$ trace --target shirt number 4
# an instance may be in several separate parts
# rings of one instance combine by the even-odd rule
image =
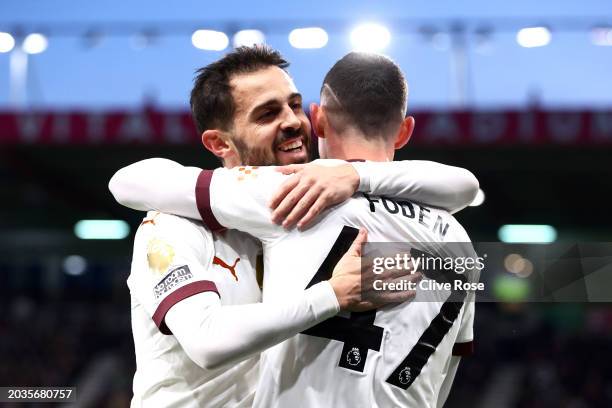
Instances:
[[[380,351],[384,331],[382,327],[375,325],[376,310],[366,312],[352,313],[349,318],[337,316],[331,318],[302,332],[307,335],[336,340],[344,343],[338,366],[363,373],[369,350]],[[397,366],[385,382],[404,389],[408,389],[418,376],[430,357],[435,351],[457,318],[466,295],[465,291],[453,291],[438,313],[402,362]],[[327,256],[310,282],[307,288],[319,282],[330,278],[336,264],[348,249],[358,233],[358,229],[348,226],[344,226]],[[424,271],[425,277],[439,281],[447,281],[448,276],[435,271],[431,272]],[[417,257],[425,254],[413,248],[410,256]],[[465,280],[463,275],[453,273],[453,278]]]

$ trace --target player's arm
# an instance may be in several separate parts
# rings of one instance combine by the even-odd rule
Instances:
[[[297,174],[286,180],[277,191],[271,194],[269,204],[274,210],[272,217],[275,222],[284,221],[285,228],[298,222],[299,227],[305,226],[327,207],[342,202],[357,191],[378,195],[387,195],[404,198],[456,212],[469,204],[473,199],[479,187],[477,179],[466,169],[425,161],[377,162],[358,162],[350,164],[336,160],[322,160],[306,165],[292,165],[279,168],[284,174]],[[201,218],[196,206],[194,189],[201,169],[193,167],[185,167],[170,160],[155,158],[141,161],[119,170],[110,181],[109,188],[119,203],[128,207],[139,210],[155,209],[191,218]]]
[[[257,168],[237,167],[233,169],[202,170],[194,167],[186,167],[167,159],[155,158],[137,162],[121,169],[114,174],[109,183],[109,189],[118,203],[136,210],[156,210],[189,218],[201,220],[213,231],[218,231],[226,228],[242,230],[262,239],[280,234],[283,230],[271,222],[271,212],[267,204],[269,197],[286,176],[269,168]]]
[[[237,305],[223,305],[220,298],[223,294],[218,290],[210,270],[212,263],[212,239],[209,233],[200,231],[189,221],[161,213],[139,229],[137,236],[137,246],[146,246],[146,251],[136,246],[133,264],[133,274],[130,278],[130,289],[143,305],[162,333],[175,336],[188,356],[201,367],[211,369],[246,358],[286,339],[334,315],[340,310],[363,310],[364,306],[370,309],[380,305],[361,301],[361,246],[367,238],[365,230],[361,231],[349,250],[338,263],[330,279],[314,285],[301,293],[278,302]],[[401,301],[409,299],[414,294],[407,294]],[[144,228],[146,236],[142,237]]]
[[[213,232],[225,229],[239,229],[263,240],[279,236],[284,230],[271,222],[271,211],[267,204],[272,193],[283,180],[287,177],[269,167],[238,167],[231,169],[220,168],[215,171],[186,167],[169,160],[156,158],[137,162],[118,171],[109,182],[109,188],[117,201],[121,204],[137,210],[151,209],[195,219],[202,220]]]
[[[341,307],[355,306],[355,294],[351,292],[345,281],[355,282],[359,277],[355,264],[344,264],[344,270],[349,269],[349,279],[344,273],[340,278],[322,282],[285,301],[269,304],[257,303],[234,306],[223,305],[221,299],[222,293],[217,287],[212,269],[214,246],[212,235],[189,220],[165,214],[158,213],[144,221],[137,233],[131,276],[128,281],[132,295],[136,297],[162,333],[175,336],[188,356],[201,367],[209,369],[231,361],[239,360],[281,341],[337,313]],[[361,234],[355,245],[361,245],[366,234]]]
[[[349,250],[338,263],[330,280],[321,282],[304,291],[301,296],[292,296],[282,301],[240,305],[221,305],[218,296],[214,293],[204,293],[188,298],[177,304],[168,311],[165,321],[186,352],[194,362],[204,368],[213,369],[229,363],[238,361],[281,342],[334,315],[340,310],[363,310],[359,290],[354,286],[360,278],[360,265],[361,245],[365,242],[366,234],[362,231]]]
[[[236,305],[222,305],[218,296],[214,293],[203,293],[190,297],[175,305],[167,312],[165,319],[166,325],[179,342],[189,357],[197,364],[206,369],[213,369],[231,362],[239,361],[287,339],[304,330],[336,314],[340,308],[332,287],[327,281],[313,286],[303,292],[302,296],[297,296],[283,302]]]
[[[428,161],[366,162],[354,162],[350,164],[340,160],[318,160],[309,164],[303,164],[283,166],[277,169],[285,174],[294,174],[274,193],[269,205],[274,209],[273,218],[275,222],[282,222],[286,228],[297,223],[298,228],[306,227],[321,212],[329,206],[342,202],[357,191],[375,195],[383,195],[401,198],[441,208],[453,213],[467,206],[474,199],[479,187],[478,181],[472,173],[465,169]]]
[[[129,208],[141,211],[156,210],[166,213],[173,214],[193,219],[201,219],[195,200],[195,187],[201,169],[193,167],[187,167],[171,160],[160,158],[151,158],[134,163],[119,170],[115,173],[109,182],[109,189],[118,203]]]
[[[359,174],[360,178],[359,191],[375,195],[385,195],[402,198],[441,208],[453,213],[463,209],[473,201],[479,188],[479,182],[471,172],[463,168],[446,165],[431,161],[407,160],[394,162],[356,162],[351,164]]]
[[[345,255],[352,263],[343,263],[341,277],[315,285],[298,295],[280,302],[268,304],[258,303],[233,306],[223,305],[221,301],[222,292],[218,290],[212,268],[214,242],[211,233],[186,219],[161,213],[153,213],[140,226],[137,233],[132,264],[132,273],[128,281],[132,294],[137,298],[162,333],[168,335],[173,334],[193,361],[205,368],[211,368],[230,361],[246,357],[336,314],[341,308],[348,308],[357,305],[355,290],[345,282],[359,282],[358,258],[354,248]],[[355,241],[354,246],[361,246],[366,237],[365,230]]]

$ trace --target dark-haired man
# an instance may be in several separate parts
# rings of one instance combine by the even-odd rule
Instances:
[[[215,183],[211,173],[185,168],[162,161],[150,161],[121,171],[114,180],[113,192],[121,201],[139,209],[153,208],[170,209],[182,215],[202,218],[210,229],[218,230],[224,224],[243,229],[255,235],[264,242],[267,273],[265,277],[266,303],[282,304],[302,294],[315,270],[324,271],[320,267],[331,245],[338,236],[337,227],[342,225],[343,215],[330,222],[328,230],[319,230],[324,222],[300,236],[297,231],[286,233],[282,228],[269,223],[270,212],[265,204],[272,185],[277,186],[282,174],[252,167],[239,167],[224,175],[220,173],[215,174],[216,179],[225,181]],[[221,94],[228,89],[233,104],[228,111],[233,119],[228,123],[206,122],[216,115],[199,120],[197,112],[202,106],[192,95],[192,106],[205,146],[223,160],[228,168],[244,161],[248,164],[266,164],[277,161],[283,163],[298,161],[307,156],[306,138],[310,129],[301,106],[301,101],[290,79],[278,65],[264,66],[252,71],[234,73],[224,79],[230,84],[220,89]],[[295,395],[303,395],[303,382],[286,394],[284,378],[294,381],[299,372],[265,361],[268,372],[266,381],[262,381],[260,406],[296,404]],[[363,175],[369,165],[378,176],[354,180],[347,176],[353,186],[348,189],[352,193],[357,185],[367,189],[368,184],[382,188],[396,188],[396,184],[386,182],[384,175],[393,173],[387,163],[363,163],[359,168]],[[406,174],[396,170],[404,187],[398,192],[417,195],[427,190],[416,181],[406,182]],[[155,179],[154,183],[145,183],[144,191],[136,173],[148,167]],[[398,147],[407,141],[412,129],[402,121]],[[204,102],[205,108],[214,113],[214,105],[225,102],[222,96],[214,95],[213,101]],[[161,197],[146,194],[152,184],[163,185]],[[287,355],[284,344],[271,349],[267,355],[276,360],[275,353],[281,350],[281,355]],[[306,406],[324,406],[315,399],[305,398],[300,402]],[[167,319],[186,302],[193,302],[190,297],[169,310]],[[192,314],[188,320],[183,316],[185,333],[189,333],[190,321],[198,318]],[[228,202],[221,197],[223,182],[227,182]],[[279,378],[269,373],[273,366],[284,372]],[[281,389],[275,389],[268,384],[281,378]],[[178,209],[164,201],[170,197],[180,204]],[[334,380],[310,374],[310,380],[323,381]],[[437,210],[421,206],[419,211],[437,214]],[[318,401],[329,401],[330,394],[324,393]],[[197,189],[197,207],[194,192],[196,178],[199,185]],[[219,200],[223,211],[213,205],[214,200]],[[345,219],[349,224],[356,225],[358,220]],[[199,310],[208,308],[210,303],[202,303]],[[240,188],[246,188],[247,195],[240,193]],[[203,70],[199,78],[210,73]],[[139,194],[145,194],[146,200],[141,200]],[[356,147],[346,146],[347,152]],[[234,223],[234,215],[241,220]],[[192,298],[202,298],[199,293]],[[386,128],[385,137],[391,131]],[[333,220],[328,215],[324,220]],[[414,173],[413,180],[420,175]],[[351,200],[347,205],[358,200]],[[389,143],[381,141],[380,145]],[[377,160],[381,157],[370,157]]]
[[[308,162],[310,125],[302,107],[302,97],[285,70],[289,64],[276,52],[265,47],[249,47],[227,55],[223,58],[197,71],[197,75],[190,99],[193,117],[205,147],[221,159],[226,167],[234,167],[238,165],[279,165]],[[282,114],[282,122],[277,120]]]

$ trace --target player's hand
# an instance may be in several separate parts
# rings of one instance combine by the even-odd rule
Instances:
[[[352,165],[347,163],[331,167],[314,164],[297,164],[277,167],[277,171],[287,175],[292,174],[279,188],[270,200],[269,205],[273,210],[272,221],[286,228],[290,228],[296,224],[299,229],[305,229],[323,210],[346,200],[356,192],[360,181],[359,175]]]
[[[411,261],[408,269],[385,269],[382,274],[374,274],[372,264],[363,265],[362,261],[362,278],[361,301],[359,307],[368,310],[382,307],[389,304],[395,304],[413,300],[416,295],[416,289],[419,283],[423,278],[422,272],[415,270]],[[389,286],[385,287],[388,283],[394,285],[394,290],[389,289]]]
[[[422,279],[421,273],[410,270],[391,270],[385,272],[384,277],[380,277],[372,273],[371,265],[362,265],[362,246],[367,242],[367,231],[362,228],[350,248],[337,264],[329,281],[335,291],[341,310],[360,312],[375,309],[390,303],[399,303],[413,299],[416,294],[414,290],[391,292],[378,292],[374,290],[373,280],[379,279],[385,282],[404,280],[408,280],[416,283]],[[366,273],[362,277],[362,270]]]

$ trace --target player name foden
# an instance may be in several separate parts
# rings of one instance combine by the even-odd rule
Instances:
[[[372,213],[375,213],[377,207],[381,207],[389,213],[400,215],[408,219],[418,220],[419,224],[420,224],[427,228],[431,228],[433,232],[438,234],[443,239],[448,231],[449,224],[438,214],[432,227],[431,224],[430,214],[431,210],[427,207],[421,205],[417,205],[405,200],[398,201],[384,196],[376,197],[375,198],[363,192],[363,195],[369,203],[369,208]]]

